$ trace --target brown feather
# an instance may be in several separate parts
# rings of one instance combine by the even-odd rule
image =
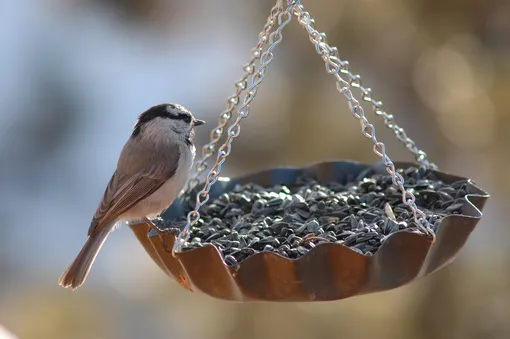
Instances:
[[[98,230],[98,228],[109,223],[117,218],[136,204],[156,191],[169,179],[175,174],[179,162],[180,154],[178,145],[165,139],[167,145],[161,149],[173,150],[170,152],[150,152],[149,149],[157,149],[158,145],[147,145],[147,143],[154,143],[154,139],[148,138],[144,140],[135,142],[131,139],[125,145],[121,153],[116,171],[113,175],[105,191],[102,199],[93,217],[88,234],[89,236]],[[158,163],[162,165],[157,166],[153,165]],[[125,152],[127,148],[130,152]],[[170,164],[174,166],[167,166]]]

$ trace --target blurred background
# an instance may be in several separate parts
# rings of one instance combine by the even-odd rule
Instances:
[[[321,31],[327,33],[330,45],[337,46],[342,60],[349,60],[352,68],[407,132],[442,170],[471,178],[492,195],[484,211],[485,216],[454,263],[434,275],[397,290],[330,303],[304,304],[234,304],[187,292],[163,274],[149,258],[126,226],[110,237],[97,260],[86,284],[74,294],[57,286],[57,279],[83,245],[91,217],[116,166],[117,157],[139,113],[159,102],[180,102],[209,123],[198,131],[197,145],[204,144],[231,94],[270,11],[274,0],[74,0],[0,1],[0,219],[0,324],[21,339],[136,339],[140,338],[211,339],[293,338],[320,339],[344,337],[354,339],[510,338],[510,229],[508,225],[510,147],[510,2],[501,0],[342,0],[301,0]],[[355,120],[304,31],[294,20],[286,29],[262,85],[222,173],[231,176],[278,165],[301,165],[332,158],[373,162],[378,160]],[[367,118],[375,125],[378,138],[386,143],[391,160],[413,160],[366,104]]]

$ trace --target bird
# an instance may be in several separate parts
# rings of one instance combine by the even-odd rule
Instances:
[[[84,283],[96,257],[108,236],[120,221],[144,220],[154,227],[150,219],[156,217],[171,205],[186,183],[195,157],[196,151],[193,141],[196,126],[204,125],[205,121],[198,119],[184,106],[170,102],[153,106],[139,115],[131,134],[121,151],[116,168],[106,188],[89,227],[87,239],[80,252],[59,279],[59,286],[75,290]]]

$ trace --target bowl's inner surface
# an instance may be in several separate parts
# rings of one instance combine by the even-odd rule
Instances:
[[[348,161],[333,161],[315,164],[305,167],[283,167],[270,169],[244,175],[237,178],[224,178],[212,185],[209,193],[210,199],[215,199],[224,193],[230,191],[238,184],[255,183],[264,186],[274,184],[288,185],[294,182],[298,177],[304,173],[311,174],[316,178],[318,182],[323,183],[334,181],[341,183],[345,183],[352,181],[356,178],[362,178],[377,173],[386,173],[385,168],[382,163],[378,163],[371,165]],[[165,220],[170,220],[182,217],[186,212],[187,208],[186,203],[183,199],[176,199],[172,206],[163,213],[161,217]],[[204,182],[200,182],[192,191],[185,194],[187,196],[196,197],[196,195],[204,186]],[[414,165],[405,163],[401,168],[406,168]]]
[[[200,209],[200,220],[191,230],[191,236],[183,247],[183,251],[199,248],[211,244],[217,247],[228,264],[233,265],[260,252],[274,252],[291,259],[296,259],[306,254],[316,246],[325,243],[333,243],[343,245],[363,255],[371,256],[375,254],[390,235],[403,231],[425,234],[424,230],[415,223],[413,215],[407,205],[403,203],[401,194],[382,164],[370,165],[348,162],[327,162],[302,168],[276,168],[247,175],[231,180],[219,180],[212,186],[209,199]],[[465,199],[466,195],[478,192],[467,179],[450,176],[437,177],[437,172],[411,164],[400,164],[398,171],[405,179],[405,187],[415,195],[417,205],[425,214],[430,226],[435,232],[446,215],[462,215],[470,203]],[[162,228],[176,235],[186,224],[186,214],[194,208],[196,193],[203,186],[198,186],[195,190],[183,196],[163,216]]]

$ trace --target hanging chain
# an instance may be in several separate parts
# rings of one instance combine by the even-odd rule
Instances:
[[[343,61],[339,58],[338,49],[335,47],[330,47],[327,42],[325,33],[320,33],[320,38],[321,40],[329,50],[330,55],[330,60],[334,62],[340,66],[340,73],[343,73],[349,76],[349,83],[351,87],[357,88],[361,91],[363,100],[372,104],[372,108],[375,115],[381,117],[385,124],[414,156],[418,163],[428,168],[437,169],[437,165],[429,161],[425,152],[417,147],[414,141],[408,137],[404,129],[397,125],[394,120],[394,116],[382,109],[383,103],[372,97],[371,88],[365,88],[362,84],[360,74],[354,74],[350,69],[348,61]]]
[[[308,32],[310,40],[315,46],[317,52],[325,62],[326,71],[335,77],[337,89],[347,99],[351,112],[360,122],[363,135],[373,141],[373,152],[382,159],[387,171],[391,175],[393,184],[401,190],[403,203],[411,210],[415,222],[420,230],[434,238],[435,236],[425,215],[416,205],[414,194],[409,190],[405,190],[403,177],[396,171],[395,166],[386,153],[384,143],[378,141],[375,134],[375,128],[366,118],[362,107],[351,91],[351,87],[359,88],[363,95],[363,100],[372,103],[375,115],[382,117],[385,123],[415,156],[418,162],[428,167],[436,168],[435,164],[428,162],[426,153],[418,149],[413,140],[408,137],[403,129],[394,123],[394,117],[382,110],[382,103],[372,98],[370,89],[362,87],[359,75],[354,75],[349,69],[349,62],[340,60],[337,49],[328,45],[325,33],[319,33],[314,27],[314,22],[298,0],[278,0],[277,4],[272,10],[263,31],[259,35],[259,40],[256,46],[252,51],[252,58],[248,64],[243,67],[244,73],[243,78],[236,83],[236,93],[228,99],[227,109],[220,115],[218,126],[212,130],[210,143],[204,146],[202,150],[202,159],[196,162],[195,167],[196,172],[190,181],[188,190],[193,189],[198,183],[198,176],[207,169],[207,160],[214,154],[215,148],[224,133],[225,128],[228,122],[232,117],[232,112],[239,102],[239,97],[247,88],[247,79],[251,74],[251,84],[241,106],[237,110],[237,118],[228,129],[227,139],[219,149],[214,166],[209,171],[203,188],[196,196],[196,205],[194,210],[188,213],[186,225],[179,235],[173,247],[173,253],[180,251],[183,244],[188,240],[191,227],[197,223],[200,218],[199,210],[209,199],[209,192],[213,184],[217,181],[226,158],[230,155],[233,140],[239,136],[241,120],[249,115],[249,106],[257,94],[258,87],[262,83],[267,66],[271,63],[274,57],[272,51],[282,40],[282,30],[291,21],[293,13],[297,18],[299,22]],[[342,79],[338,72],[349,75],[349,82]],[[271,33],[276,17],[278,21],[278,28]],[[261,64],[256,72],[254,64],[259,58]],[[262,47],[269,41],[270,45],[263,54]]]
[[[210,135],[210,142],[203,146],[202,151],[202,159],[195,161],[194,166],[195,172],[189,180],[185,191],[190,191],[198,185],[200,176],[208,167],[207,160],[214,155],[216,146],[223,136],[226,126],[231,119],[233,111],[239,103],[241,94],[245,91],[248,86],[248,77],[255,72],[255,62],[261,57],[263,46],[267,44],[269,35],[274,26],[275,21],[282,8],[278,4],[273,7],[265,25],[263,29],[258,36],[258,41],[256,45],[251,51],[252,58],[247,64],[243,66],[243,77],[235,83],[236,92],[232,96],[227,99],[227,109],[221,113],[218,122],[218,126],[211,130]]]
[[[243,103],[237,110],[238,115],[235,121],[228,129],[227,139],[219,149],[217,153],[216,163],[210,170],[206,178],[203,190],[197,193],[196,198],[196,205],[194,210],[188,213],[186,225],[177,238],[172,249],[174,253],[180,251],[182,246],[189,238],[191,227],[197,223],[200,218],[199,208],[209,200],[209,192],[213,184],[217,181],[221,171],[223,163],[230,154],[233,140],[239,136],[241,120],[245,118],[249,115],[249,106],[257,94],[258,88],[264,79],[267,66],[271,63],[274,57],[272,51],[283,39],[282,33],[283,28],[291,21],[292,17],[291,11],[296,4],[293,4],[284,10],[281,6],[277,5],[277,9],[273,8],[271,15],[277,16],[278,22],[278,28],[273,32],[269,34],[269,46],[265,52],[261,54],[260,61],[260,65],[254,74],[251,75],[251,85],[248,89],[248,93],[244,97]],[[268,38],[260,38],[265,40]]]
[[[371,88],[364,88],[361,83],[360,75],[355,75],[349,71],[348,65],[348,61],[345,61],[340,63],[343,64],[343,69],[350,78],[350,83],[351,87],[359,88],[363,95],[363,100],[372,103],[373,111],[375,115],[382,117],[384,123],[395,135],[397,139],[401,141],[404,146],[413,154],[417,162],[427,168],[438,169],[437,165],[429,161],[426,153],[417,147],[416,143],[409,137],[407,135],[403,128],[397,125],[394,120],[394,116],[388,113],[382,109],[383,103],[374,99],[371,95]],[[339,52],[335,49],[335,54]]]
[[[325,67],[327,72],[335,77],[337,90],[347,99],[352,115],[360,122],[362,134],[366,137],[372,140],[374,145],[373,149],[374,153],[380,157],[386,168],[387,172],[391,175],[393,184],[397,186],[402,192],[402,201],[412,212],[414,221],[420,230],[434,238],[435,235],[429,224],[423,211],[418,208],[415,202],[415,196],[411,191],[405,189],[403,176],[396,172],[395,166],[386,153],[384,143],[377,140],[375,133],[375,127],[369,123],[359,102],[353,95],[351,91],[351,84],[343,79],[339,74],[342,69],[338,58],[331,52],[332,48],[326,43],[326,35],[317,31],[314,27],[314,22],[309,13],[305,11],[302,5],[293,6],[293,13],[297,18],[299,23],[308,32],[310,40],[315,46],[317,53],[321,56],[325,63]]]

